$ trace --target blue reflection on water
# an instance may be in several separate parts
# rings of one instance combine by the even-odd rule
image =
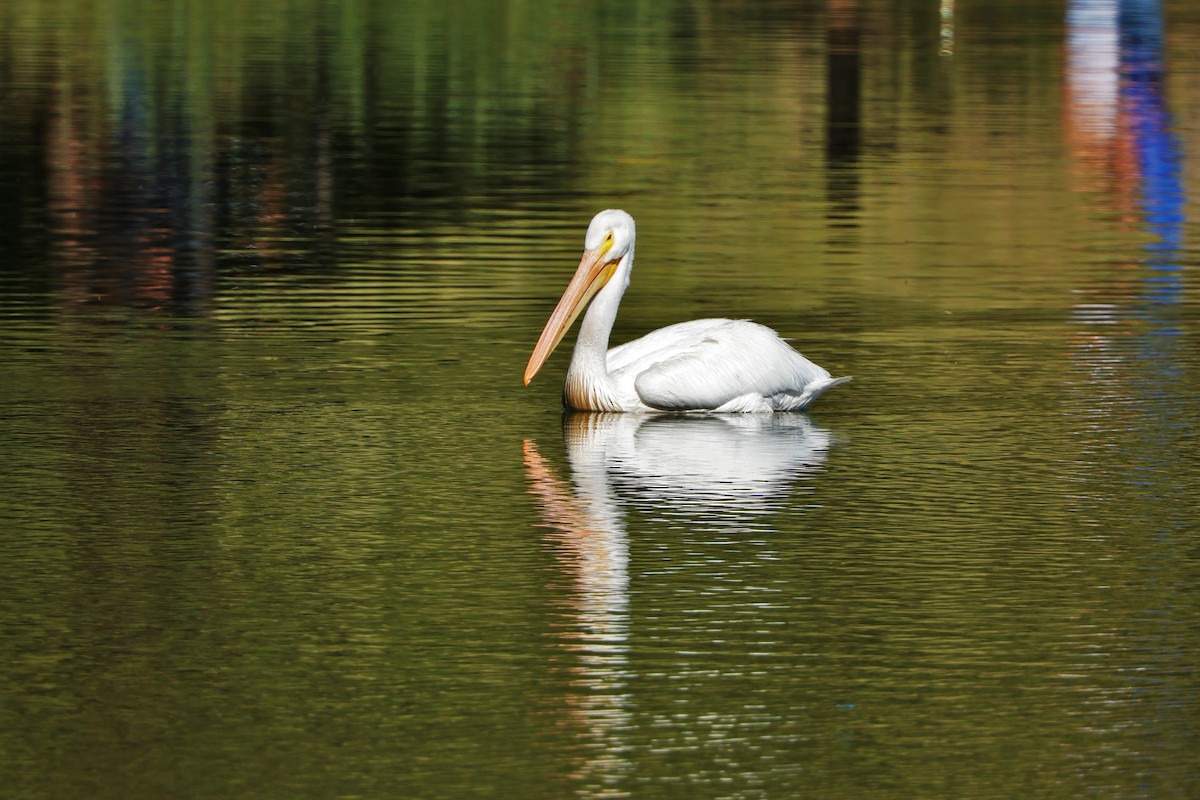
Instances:
[[[1122,318],[1147,323],[1138,339],[1138,358],[1154,360],[1154,378],[1177,373],[1167,342],[1182,333],[1172,308],[1182,301],[1185,288],[1184,262],[1185,194],[1182,180],[1184,156],[1164,94],[1164,23],[1160,0],[1072,0],[1067,13],[1068,63],[1067,72],[1075,150],[1089,173],[1102,179],[1110,207],[1118,213],[1135,206],[1140,212],[1140,227],[1152,237],[1124,262],[1139,269],[1133,295],[1118,290],[1109,303],[1092,303],[1075,310],[1084,323],[1113,324]]]
[[[1133,635],[1115,625],[1113,643],[1100,646],[1113,658],[1132,703],[1144,704],[1164,731],[1188,730],[1190,698],[1173,687],[1166,676],[1189,673],[1195,668],[1187,655],[1191,624],[1178,601],[1178,588],[1163,580],[1164,565],[1185,555],[1193,522],[1191,491],[1183,463],[1191,430],[1186,416],[1190,395],[1180,379],[1189,357],[1179,315],[1185,296],[1185,227],[1184,154],[1174,130],[1165,92],[1163,16],[1160,0],[1071,0],[1067,16],[1067,76],[1071,118],[1067,123],[1087,188],[1102,186],[1103,210],[1124,223],[1131,208],[1140,210],[1138,228],[1151,236],[1115,258],[1116,274],[1106,269],[1098,284],[1082,292],[1099,301],[1076,306],[1076,319],[1086,325],[1106,325],[1083,336],[1077,359],[1086,377],[1078,393],[1089,420],[1079,432],[1088,442],[1080,458],[1081,475],[1095,469],[1116,480],[1081,505],[1081,511],[1132,565],[1124,590],[1139,613],[1158,622],[1153,636]],[[1172,761],[1169,750],[1146,738],[1138,755],[1149,767],[1147,777]],[[1083,715],[1095,729],[1111,724],[1097,705]],[[1118,461],[1098,468],[1094,453],[1112,447]],[[1099,615],[1097,628],[1113,625],[1107,616]]]
[[[1146,300],[1154,304],[1172,304],[1180,302],[1183,290],[1182,259],[1185,215],[1184,210],[1185,197],[1181,177],[1183,156],[1178,139],[1172,132],[1172,120],[1165,101],[1163,86],[1163,16],[1159,0],[1122,0],[1119,4],[1121,102],[1136,154],[1140,201],[1147,229],[1158,239],[1146,245],[1143,266],[1152,273],[1144,279]],[[1179,334],[1178,328],[1164,321],[1164,326],[1155,326],[1157,334]]]
[[[1171,385],[1182,373],[1179,356],[1182,331],[1170,307],[1182,302],[1184,290],[1183,258],[1185,215],[1185,198],[1182,180],[1183,152],[1172,128],[1172,119],[1165,100],[1163,54],[1163,16],[1159,0],[1122,0],[1119,6],[1121,105],[1136,157],[1138,181],[1138,201],[1143,211],[1145,228],[1155,239],[1144,245],[1141,313],[1148,327],[1138,341],[1138,352],[1144,372],[1143,396],[1157,405],[1155,422],[1144,434],[1156,448],[1155,459],[1167,457],[1170,442],[1181,426],[1168,402],[1175,394]]]

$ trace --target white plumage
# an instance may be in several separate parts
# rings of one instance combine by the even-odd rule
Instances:
[[[630,279],[634,257],[635,225],[631,215],[617,209],[597,213],[589,226],[580,265],[541,334],[524,374],[527,385],[571,326],[583,308],[587,307],[565,382],[563,397],[566,407],[594,411],[687,411],[742,412],[800,411],[827,389],[851,378],[832,378],[829,372],[803,357],[769,328],[746,320],[706,319],[674,324],[608,350],[608,340],[622,297]]]

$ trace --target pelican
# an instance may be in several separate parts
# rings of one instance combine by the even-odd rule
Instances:
[[[595,215],[585,236],[585,250],[578,268],[546,324],[533,351],[523,377],[527,386],[586,307],[565,383],[562,402],[570,409],[615,412],[686,411],[733,412],[800,411],[830,388],[851,378],[831,378],[830,373],[802,356],[770,328],[747,320],[703,319],[670,325],[608,350],[608,341],[622,297],[629,284],[634,258],[635,222],[627,212],[610,208]]]

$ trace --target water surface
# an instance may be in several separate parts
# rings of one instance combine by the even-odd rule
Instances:
[[[1,777],[15,797],[1188,797],[1200,793],[1198,537],[1196,152],[1200,152],[1200,18],[1187,2],[620,3],[173,3],[0,1],[0,458]],[[638,260],[613,341],[694,316],[737,316],[766,322],[833,373],[855,375],[802,415],[722,417],[562,415],[558,397],[568,355],[559,352],[527,390],[519,379],[539,330],[577,262],[588,219],[611,205],[638,218]]]

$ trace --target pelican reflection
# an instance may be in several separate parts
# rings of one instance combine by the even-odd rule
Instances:
[[[565,605],[567,621],[559,644],[573,653],[569,716],[580,746],[580,761],[573,776],[579,797],[618,797],[631,770],[625,737],[633,721],[628,685],[632,674],[628,659],[630,575],[626,515],[633,508],[668,523],[725,531],[747,527],[778,509],[803,485],[802,477],[822,467],[832,435],[801,414],[768,414],[691,416],[608,413],[571,413],[564,417],[564,438],[571,480],[563,481],[532,439],[524,440],[524,462],[530,495],[534,496],[556,559],[569,584]]]
[[[621,507],[637,508],[655,516],[705,528],[734,529],[780,507],[797,488],[797,479],[820,468],[831,441],[830,433],[801,414],[705,415],[701,416],[590,414],[571,414],[564,420],[564,438],[577,496],[586,503],[596,524],[608,524],[619,518]]]

